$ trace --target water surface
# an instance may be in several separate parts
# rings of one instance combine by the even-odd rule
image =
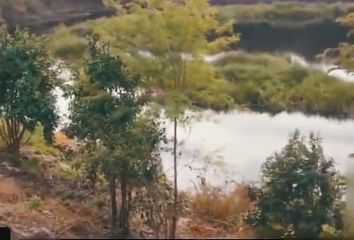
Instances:
[[[276,151],[280,151],[287,142],[290,135],[295,129],[299,129],[302,134],[309,134],[311,131],[320,135],[323,139],[324,155],[334,158],[338,170],[344,173],[353,160],[348,158],[348,155],[354,151],[354,122],[349,120],[344,121],[332,120],[327,119],[317,116],[308,117],[300,113],[283,113],[273,116],[258,113],[234,111],[228,114],[219,114],[208,111],[204,111],[201,120],[193,122],[189,128],[180,128],[179,132],[179,136],[183,143],[179,149],[182,153],[179,159],[179,183],[181,188],[186,190],[194,186],[192,182],[196,183],[200,182],[197,174],[204,173],[202,170],[193,170],[193,168],[199,168],[205,165],[202,160],[206,155],[213,159],[222,159],[224,166],[216,172],[211,168],[207,171],[206,178],[207,182],[214,185],[223,185],[225,180],[245,181],[247,182],[260,180],[260,168],[263,162]],[[171,178],[173,173],[172,169],[173,159],[171,153],[163,153],[163,164],[166,172]],[[167,135],[172,136],[172,126],[169,126]]]
[[[285,145],[291,133],[297,128],[304,134],[308,134],[312,131],[323,138],[324,153],[328,156],[333,157],[339,170],[344,172],[354,160],[349,159],[348,155],[354,152],[354,121],[348,120],[343,121],[326,119],[318,116],[306,116],[300,113],[282,113],[274,116],[259,113],[234,111],[229,113],[217,113],[210,111],[203,111],[201,119],[192,121],[189,127],[179,127],[178,132],[180,143],[179,151],[181,152],[178,163],[179,184],[180,188],[186,190],[191,188],[200,181],[199,175],[205,176],[208,183],[214,185],[224,185],[225,180],[244,181],[258,181],[260,177],[260,168],[263,162],[276,151],[280,151]],[[61,127],[68,122],[68,100],[63,98],[61,90],[57,89],[56,93],[58,97],[57,108],[61,117]],[[163,164],[165,171],[172,180],[173,174],[173,158],[171,153],[162,152]],[[294,64],[300,64],[307,67],[315,67],[325,72],[330,66],[309,63],[303,58],[293,54],[291,57]],[[354,81],[354,77],[343,70],[338,70],[332,74],[344,81]],[[221,53],[204,59],[208,62],[212,62],[230,53]],[[61,77],[71,84],[71,73],[65,70]],[[168,136],[172,138],[172,125],[168,125]],[[215,165],[219,166],[213,169]]]

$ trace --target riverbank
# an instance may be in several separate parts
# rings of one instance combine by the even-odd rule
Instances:
[[[338,17],[344,16],[353,11],[354,6],[353,2],[340,3],[336,2],[328,4],[321,2],[310,3],[304,2],[299,2],[295,1],[289,2],[276,1],[271,3],[243,4],[235,4],[224,6],[218,6],[219,17],[218,18],[220,22],[225,22],[231,19],[237,22],[249,23],[252,22],[261,22],[270,24],[271,26],[280,27],[282,26],[287,27],[300,27],[309,24],[326,20],[336,21]]]

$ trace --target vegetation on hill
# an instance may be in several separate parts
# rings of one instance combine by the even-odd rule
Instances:
[[[277,2],[272,4],[236,5],[219,6],[218,9],[219,14],[218,19],[223,22],[232,19],[237,22],[263,22],[268,23],[273,26],[282,27],[300,27],[307,24],[329,20],[335,21],[338,17],[346,15],[353,9],[354,5],[350,4],[336,3],[337,4],[315,3],[299,3],[293,2],[287,3]]]
[[[276,113],[283,111],[299,111],[308,114],[319,114],[323,116],[339,118],[350,118],[353,113],[354,85],[326,75],[316,70],[306,69],[300,66],[289,64],[286,59],[272,56],[265,54],[241,54],[230,54],[221,60],[215,63],[218,70],[231,84],[228,88],[229,93],[238,105],[257,111]]]

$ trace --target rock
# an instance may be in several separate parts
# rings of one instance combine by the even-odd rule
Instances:
[[[27,235],[25,238],[32,239],[55,239],[56,237],[54,233],[50,230],[44,227],[40,227],[42,228],[32,228],[30,232],[32,233],[28,234]]]

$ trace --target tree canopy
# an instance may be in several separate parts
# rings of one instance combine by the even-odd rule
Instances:
[[[108,20],[102,25],[93,30],[105,39],[110,41],[118,52],[131,68],[145,76],[149,86],[162,88],[165,93],[163,100],[171,116],[183,112],[184,108],[193,105],[200,105],[212,102],[210,96],[220,99],[221,105],[227,102],[232,102],[231,98],[219,91],[226,83],[223,79],[219,79],[214,72],[213,67],[204,62],[204,55],[219,51],[230,44],[238,41],[238,36],[233,34],[232,21],[220,26],[216,18],[217,12],[206,0],[194,0],[181,2],[155,0],[146,2],[143,6],[137,5],[132,9]]]
[[[7,146],[11,151],[18,152],[25,131],[33,131],[38,125],[42,125],[45,139],[50,142],[58,122],[58,116],[55,107],[56,100],[53,91],[57,85],[57,70],[54,69],[54,61],[48,56],[45,39],[41,37],[36,37],[26,31],[15,31],[12,36],[4,29],[0,29],[0,36],[0,115],[1,119],[0,132],[1,139],[5,141]]]
[[[149,116],[142,108],[146,102],[146,97],[144,91],[138,89],[138,85],[143,83],[141,77],[129,71],[120,58],[113,54],[109,45],[99,41],[98,36],[94,36],[89,42],[90,55],[86,67],[81,73],[77,88],[74,92],[74,99],[71,104],[71,130],[75,135],[89,144],[87,162],[89,171],[94,178],[96,172],[100,171],[109,182],[111,204],[112,232],[115,236],[119,233],[125,235],[129,233],[129,219],[132,208],[132,193],[133,189],[147,183],[154,181],[155,172],[159,170],[160,163],[158,147],[164,136],[164,132],[155,118]],[[116,198],[116,189],[117,181],[120,185],[120,197],[121,203],[118,217]],[[118,227],[116,224],[118,219]]]
[[[273,237],[293,237],[318,238],[323,231],[323,225],[331,226],[335,231],[342,229],[342,225],[339,204],[341,200],[340,177],[334,167],[333,160],[325,157],[321,145],[320,139],[311,134],[308,139],[301,137],[299,131],[296,131],[282,151],[267,159],[262,168],[263,175],[261,184],[259,188],[253,188],[251,192],[251,197],[256,201],[256,209],[246,216],[246,221],[252,225],[258,227],[266,236]]]

